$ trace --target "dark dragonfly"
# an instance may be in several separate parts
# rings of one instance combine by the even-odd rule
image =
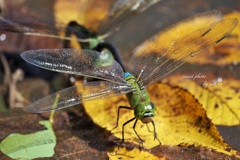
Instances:
[[[73,40],[78,41],[81,48],[84,49],[96,50],[100,52],[105,51],[106,56],[111,62],[114,58],[116,60],[123,66],[116,49],[109,43],[104,42],[104,39],[110,35],[115,31],[123,24],[135,15],[145,10],[154,4],[161,0],[110,0],[105,3],[110,3],[108,10],[105,15],[101,17],[95,14],[94,21],[90,19],[94,17],[89,16],[86,20],[85,24],[79,24],[75,21],[70,21],[66,28],[63,23],[56,22],[56,26],[50,26],[45,23],[40,19],[27,18],[17,17],[12,17],[0,18],[0,30],[12,32],[16,32],[23,33],[27,35],[31,35],[49,37],[63,39],[64,41],[64,48],[70,48],[70,41]],[[90,5],[89,9],[83,14],[90,15],[89,11],[90,12],[94,10]],[[70,37],[75,34],[76,38]],[[95,3],[91,1],[87,3]]]
[[[137,133],[135,127],[139,119],[144,123],[152,123],[154,128],[154,138],[157,138],[153,117],[157,114],[156,106],[151,101],[146,88],[152,84],[159,81],[184,63],[188,59],[194,57],[204,49],[218,43],[230,34],[237,25],[238,20],[233,18],[222,19],[222,14],[218,11],[212,11],[203,13],[185,20],[170,27],[155,35],[140,45],[133,51],[133,55],[128,64],[127,71],[115,60],[111,64],[103,66],[97,65],[106,61],[100,52],[89,50],[63,49],[57,49],[49,50],[47,49],[26,51],[21,54],[21,57],[28,62],[42,68],[54,71],[78,75],[99,79],[102,81],[95,81],[76,86],[69,87],[39,100],[27,106],[26,110],[34,113],[38,113],[61,109],[92,100],[125,94],[131,107],[124,106],[120,106],[118,110],[118,118],[120,109],[130,109],[134,110],[134,117],[123,124],[122,129],[122,143],[124,140],[124,126],[135,119],[133,128],[139,139],[144,142]],[[59,95],[59,100],[57,104],[53,106],[56,95]]]

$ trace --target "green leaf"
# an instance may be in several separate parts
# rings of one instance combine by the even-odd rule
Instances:
[[[0,150],[5,154],[10,157],[14,159],[31,159],[43,157],[52,157],[54,154],[54,148],[56,144],[56,137],[53,130],[50,122],[48,121],[40,121],[39,123],[45,126],[48,129],[41,131],[39,131],[35,133],[22,135],[23,134],[11,134],[2,141],[0,145]]]

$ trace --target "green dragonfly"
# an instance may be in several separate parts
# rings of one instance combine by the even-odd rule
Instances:
[[[97,65],[106,61],[100,52],[89,50],[63,49],[48,49],[32,50],[21,53],[21,57],[26,61],[41,68],[59,72],[85,76],[101,80],[99,81],[94,81],[64,89],[41,99],[27,106],[26,110],[34,113],[38,113],[61,109],[92,100],[125,94],[131,107],[124,106],[120,106],[118,110],[118,118],[120,109],[129,109],[134,110],[134,117],[123,124],[122,129],[122,142],[124,142],[124,126],[130,122],[135,120],[133,129],[140,140],[143,141],[134,128],[139,120],[145,123],[152,123],[154,130],[154,139],[157,138],[153,117],[157,114],[157,108],[151,101],[148,93],[146,87],[154,83],[159,81],[184,63],[188,59],[194,57],[204,49],[218,43],[230,34],[237,25],[238,20],[233,18],[222,19],[220,11],[209,11],[183,21],[174,25],[163,31],[158,33],[135,49],[126,69],[121,66],[117,61],[105,66]],[[59,100],[56,105],[53,105],[56,95],[59,95]]]

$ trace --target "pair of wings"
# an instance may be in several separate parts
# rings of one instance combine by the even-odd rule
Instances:
[[[112,0],[108,0],[104,3],[98,4],[99,2],[89,0],[86,5],[85,2],[77,2],[82,3],[83,8],[80,8],[80,13],[80,14],[84,14],[87,16],[85,21],[82,25],[87,28],[91,32],[97,33],[99,37],[105,38],[111,34],[118,29],[120,25],[124,24],[131,17],[137,13],[142,12],[154,4],[161,0],[118,0],[114,1]],[[66,25],[56,20],[55,26],[46,25],[52,20],[48,20],[47,18],[43,19],[40,17],[24,17],[16,15],[12,16],[5,15],[7,16],[5,18],[1,17],[0,20],[0,30],[23,33],[27,35],[43,36],[46,37],[57,38],[67,40],[75,40],[85,42],[88,40],[86,39],[82,39],[78,38],[74,39],[70,37],[66,37],[62,34],[66,32]],[[97,13],[94,12],[99,10],[102,14],[103,11],[107,13],[102,17]],[[68,28],[74,30],[70,25]],[[91,28],[96,25],[98,27]],[[106,4],[108,7],[103,6]],[[90,5],[94,3],[96,5]],[[85,13],[81,13],[82,12],[87,12]]]
[[[221,13],[217,11],[212,11],[203,13],[185,20],[170,27],[158,33],[139,46],[134,50],[133,55],[128,64],[128,71],[135,76],[139,77],[144,86],[148,86],[151,84],[160,80],[180,66],[189,58],[194,57],[203,50],[219,42],[231,33],[236,26],[238,21],[237,19],[221,19]],[[48,50],[42,49],[44,50],[27,51],[21,54],[22,58],[28,62],[39,67],[59,72],[68,73],[101,79],[106,81],[99,81],[91,82],[81,85],[70,87],[43,98],[28,106],[27,110],[31,112],[42,112],[64,108],[87,101],[97,99],[124,94],[131,92],[132,90],[125,81],[123,75],[125,74],[119,64],[115,61],[106,66],[99,65],[107,61],[99,52],[88,50],[62,49]],[[61,97],[59,100],[54,106],[54,101],[57,96]]]

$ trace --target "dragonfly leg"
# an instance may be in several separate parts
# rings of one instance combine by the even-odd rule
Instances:
[[[161,146],[161,143],[157,136],[156,129],[155,130],[155,125],[154,121],[150,122],[153,124],[154,131],[151,131],[149,128],[148,124],[146,124],[148,131],[149,132],[154,133],[154,141],[156,138]]]
[[[122,109],[126,109],[131,110],[133,109],[130,107],[123,106],[119,106],[118,109],[117,120],[116,125],[111,131],[118,127],[119,118],[120,114],[120,110]]]
[[[124,128],[126,124],[130,123],[131,121],[133,121],[134,119],[137,119],[135,117],[131,119],[124,123],[122,126],[122,142],[121,143],[124,143]],[[136,120],[136,122],[135,123],[138,121]],[[134,124],[135,125],[135,124]],[[134,130],[135,131],[135,130]],[[135,132],[136,133],[136,132]]]
[[[149,132],[154,132],[152,131],[151,131],[148,125],[149,124],[146,124],[148,131]]]
[[[137,118],[135,122],[134,121],[133,129],[135,133],[138,137],[142,144],[144,141],[145,140],[142,140],[140,136],[138,134],[135,128],[138,120]]]
[[[161,146],[161,142],[157,137],[157,135],[154,121],[151,121],[152,124],[154,129],[154,141],[156,138]]]
[[[124,72],[126,72],[124,64],[122,59],[116,47],[115,48],[112,44],[103,42],[101,43],[99,43],[96,48],[96,50],[100,52],[104,49],[108,49],[111,53],[116,61],[120,64]]]

